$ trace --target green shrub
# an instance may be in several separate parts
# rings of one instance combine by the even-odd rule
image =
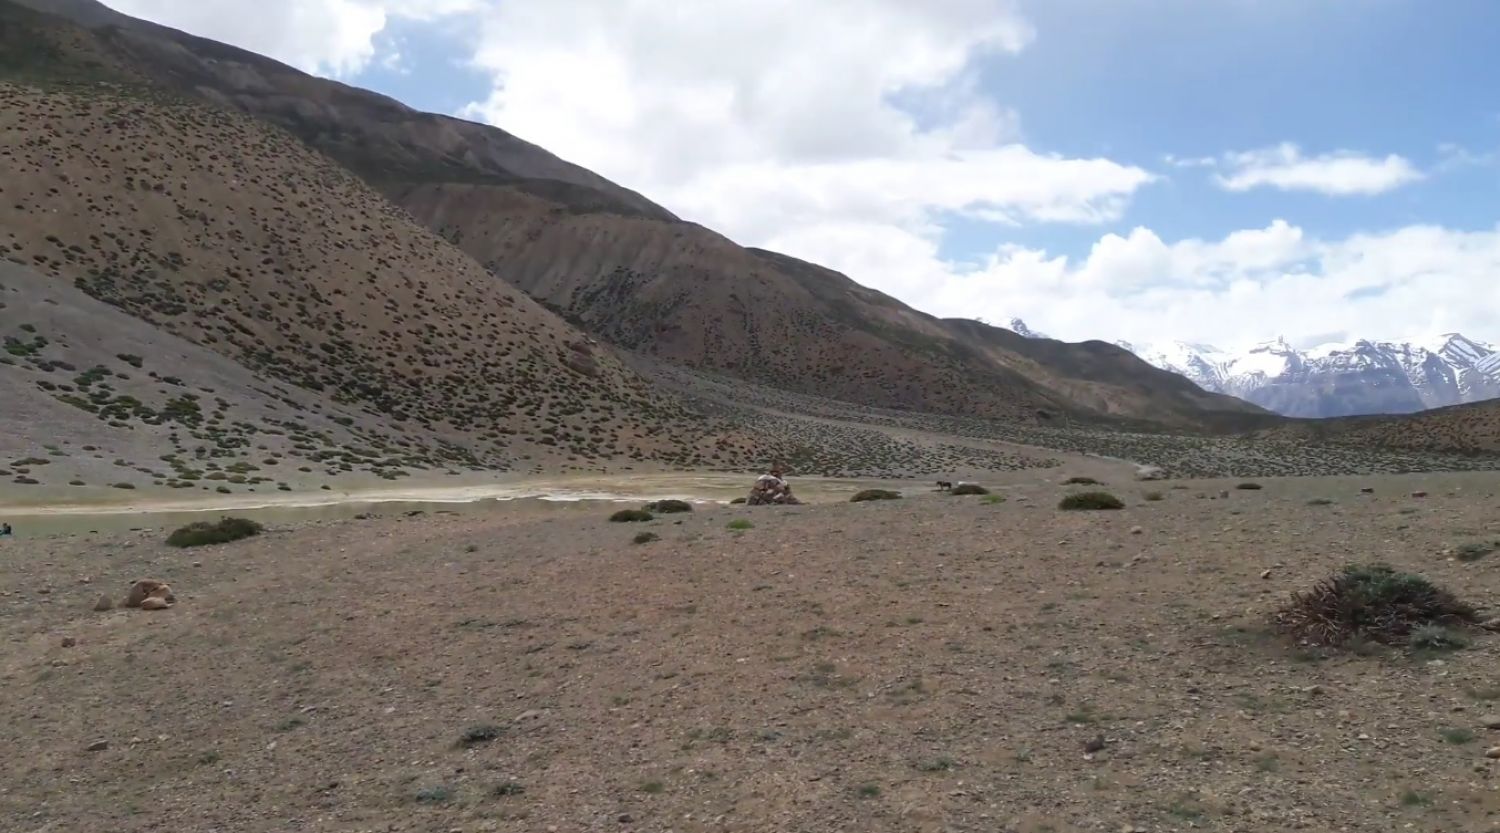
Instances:
[[[894,491],[881,489],[869,489],[858,492],[850,498],[850,502],[859,502],[882,501],[896,500],[902,497],[899,493]]]
[[[259,535],[264,531],[262,525],[249,519],[225,517],[216,522],[197,522],[178,529],[171,533],[166,542],[169,546],[183,548],[227,543]]]
[[[1165,495],[1161,492],[1152,491],[1154,492],[1148,492],[1143,495],[1144,499],[1149,502],[1157,502],[1165,500]]]
[[[482,724],[468,727],[462,734],[459,741],[459,745],[469,747],[491,742],[499,738],[503,731],[500,727],[489,724]]]
[[[965,483],[955,486],[950,493],[955,496],[979,496],[991,494],[989,490],[976,484]]]
[[[1408,644],[1415,647],[1435,650],[1466,646],[1467,639],[1449,628],[1471,625],[1479,620],[1476,610],[1419,575],[1397,572],[1387,565],[1351,565],[1305,592],[1294,593],[1290,601],[1273,617],[1279,630],[1301,641],[1316,645],[1335,646],[1354,640],[1365,640],[1386,644]]]
[[[728,529],[736,531],[742,531],[750,529],[754,526],[750,520],[741,518],[730,521],[727,525]]]
[[[999,495],[992,494],[988,495],[982,496],[980,502],[986,505],[998,505],[1006,502],[1006,497]]]
[[[1235,488],[1239,490],[1254,491],[1263,489],[1262,484],[1251,482],[1239,483]]]
[[[1461,562],[1472,562],[1480,560],[1493,553],[1500,544],[1478,543],[1469,543],[1456,547],[1455,556]]]
[[[654,516],[649,512],[642,510],[628,509],[618,511],[609,517],[609,521],[617,523],[627,523],[648,522],[653,520]]]
[[[634,536],[633,543],[637,545],[642,545],[655,542],[661,539],[656,533],[643,531]]]
[[[1102,485],[1101,482],[1094,478],[1085,476],[1071,477],[1064,481],[1064,485]]]
[[[685,501],[673,499],[666,499],[653,502],[648,504],[644,507],[646,511],[661,514],[687,513],[693,511],[693,506],[689,503]]]
[[[421,788],[415,795],[416,802],[423,804],[438,804],[445,803],[453,798],[454,792],[450,787],[442,785]]]
[[[1315,498],[1308,501],[1306,505],[1313,506],[1326,506],[1333,505],[1335,501],[1325,498]]]
[[[747,503],[748,499],[744,497],[740,497],[734,499],[730,501],[730,505],[742,505]]]
[[[1104,492],[1085,492],[1064,497],[1060,502],[1059,508],[1063,510],[1075,511],[1084,510],[1119,510],[1124,508],[1124,503],[1118,498],[1111,494]]]

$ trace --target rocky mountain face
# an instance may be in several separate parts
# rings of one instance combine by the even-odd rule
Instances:
[[[496,128],[417,112],[385,97],[309,76],[260,56],[111,13],[89,0],[22,0],[27,5],[64,16],[82,30],[53,34],[45,55],[20,67],[22,72],[65,69],[80,79],[131,78],[278,126],[349,170],[496,276],[603,341],[691,368],[722,372],[792,391],[825,395],[864,405],[970,416],[1036,421],[1057,416],[1104,423],[1121,418],[1189,428],[1238,425],[1267,416],[1255,406],[1188,385],[1110,344],[1041,346],[1001,329],[933,318],[827,269],[776,254],[741,247],[708,229],[681,220],[651,201]]]
[[[1267,342],[1239,352],[1227,352],[1208,345],[1180,343],[1145,345],[1120,344],[1155,366],[1181,374],[1206,390],[1236,396],[1281,414],[1297,417],[1337,417],[1366,414],[1404,414],[1500,397],[1500,352],[1492,345],[1454,333],[1434,337],[1394,341],[1359,340],[1349,344],[1327,345],[1309,350],[1297,350],[1282,340]]]

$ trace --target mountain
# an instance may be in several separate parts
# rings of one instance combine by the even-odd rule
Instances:
[[[1500,398],[1500,354],[1494,346],[1452,333],[1434,337],[1391,341],[1358,340],[1350,344],[1331,344],[1308,350],[1297,350],[1283,340],[1261,343],[1241,352],[1227,352],[1209,345],[1174,342],[1146,345],[1120,344],[1153,365],[1183,375],[1207,391],[1236,396],[1286,416],[1319,418],[1381,413],[1398,414]]]
[[[45,39],[27,38],[26,50],[47,43],[49,72],[64,64],[78,77],[130,77],[278,126],[341,165],[503,280],[604,342],[691,368],[727,373],[750,381],[872,406],[970,416],[1035,421],[1049,414],[1104,423],[1119,418],[1197,429],[1265,417],[1261,410],[1231,398],[1206,394],[1110,345],[1060,345],[1040,350],[1012,341],[1007,331],[935,319],[828,269],[777,254],[745,248],[703,227],[682,220],[645,198],[498,129],[415,111],[387,98],[314,77],[248,52],[109,13],[89,0],[24,0],[28,5],[68,17],[88,30]]]
[[[1362,416],[1323,420],[1291,421],[1254,432],[1253,437],[1263,440],[1342,445],[1379,449],[1444,453],[1482,456],[1500,452],[1500,398],[1480,402],[1434,409],[1415,414],[1392,416]]]

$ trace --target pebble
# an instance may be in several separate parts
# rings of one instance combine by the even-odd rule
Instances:
[[[1140,526],[1135,526],[1130,530],[1130,534],[1135,535],[1139,535],[1144,533],[1144,528]]]
[[[92,752],[98,752],[107,750],[109,746],[108,741],[103,740],[99,740],[88,745],[87,751]]]
[[[1428,496],[1428,493],[1425,491],[1415,491],[1411,493],[1411,497],[1416,498],[1424,498]]]
[[[61,646],[64,648],[71,648],[77,645],[77,640],[73,637],[64,637],[61,642]]]
[[[1500,729],[1500,715],[1485,715],[1480,718],[1481,725],[1488,729]]]
[[[1485,757],[1491,759],[1500,759],[1500,746],[1490,748],[1485,754]]]
[[[94,606],[93,610],[100,612],[109,610],[114,606],[108,595],[100,595]]]

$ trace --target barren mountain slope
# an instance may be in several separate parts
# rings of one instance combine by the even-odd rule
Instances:
[[[688,365],[720,370],[797,391],[827,393],[862,404],[971,415],[1036,420],[1038,410],[1087,418],[1118,415],[1192,427],[1219,422],[1221,413],[1260,413],[1252,405],[1186,391],[1128,354],[1099,363],[1088,348],[1060,345],[1043,354],[1014,355],[1014,345],[969,335],[830,271],[786,257],[744,249],[703,228],[677,221],[670,213],[637,195],[497,129],[418,113],[386,98],[309,76],[250,53],[100,10],[91,0],[24,0],[96,28],[94,48],[160,83],[234,106],[287,128],[396,198],[421,221],[444,234],[494,271],[606,339]],[[1097,372],[1079,377],[1070,369],[1090,364]]]
[[[1269,439],[1292,439],[1371,447],[1468,454],[1494,454],[1500,451],[1500,399],[1436,409],[1413,415],[1357,417],[1330,420],[1293,422],[1259,432],[1254,436]]]
[[[230,359],[168,333],[85,294],[69,284],[9,262],[0,262],[0,305],[4,343],[0,366],[0,476],[28,489],[14,489],[18,498],[77,501],[111,488],[126,489],[158,483],[180,489],[232,492],[268,482],[282,491],[343,482],[349,473],[395,478],[398,471],[437,463],[425,445],[384,429],[381,421],[312,392],[258,377]]]
[[[598,213],[581,214],[562,204],[505,186],[433,183],[386,186],[394,200],[501,276],[610,341],[690,366],[719,370],[795,391],[832,396],[868,405],[1033,421],[1062,413],[1085,419],[1114,415],[1192,426],[1215,422],[1225,415],[1256,415],[1258,410],[1238,400],[1206,393],[1177,376],[1157,370],[1115,346],[1033,342],[976,322],[937,320],[831,270],[771,252],[745,248],[696,225]]]
[[[636,453],[686,459],[687,449],[665,439],[691,420],[674,401],[661,398],[613,356],[405,216],[360,180],[284,133],[247,117],[192,103],[148,100],[95,87],[68,92],[0,84],[0,155],[7,172],[0,194],[0,240],[10,257],[267,376],[319,392],[404,430],[463,445],[448,450],[455,459],[504,466],[543,448],[583,460]]]

